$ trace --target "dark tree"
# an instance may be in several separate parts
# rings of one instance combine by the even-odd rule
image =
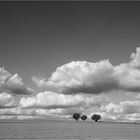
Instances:
[[[96,122],[101,119],[101,116],[96,114],[94,114],[91,118],[92,120],[96,120],[94,121]]]
[[[82,115],[81,118],[81,119],[85,121],[87,118],[87,116],[86,115]]]
[[[77,122],[79,118],[80,120],[80,114],[78,113],[74,113],[73,116],[73,120],[74,118]]]

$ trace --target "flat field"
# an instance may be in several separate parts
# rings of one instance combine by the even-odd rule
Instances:
[[[128,123],[119,123],[99,122],[96,123],[92,121],[84,121],[86,122],[81,121],[75,122],[74,120],[68,121],[49,120],[43,121],[33,120],[35,121],[0,121],[0,139],[6,140],[11,139],[15,140],[17,139],[21,139],[28,140],[26,139],[44,140],[42,139],[50,140],[48,139],[55,140],[61,140],[65,139],[72,140],[140,140],[140,124]]]

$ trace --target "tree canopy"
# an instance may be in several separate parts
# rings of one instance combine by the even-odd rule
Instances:
[[[101,116],[97,114],[94,114],[91,118],[92,120],[96,120],[94,121],[96,122],[101,119]]]
[[[81,118],[82,120],[86,120],[87,118],[87,116],[86,115],[82,115]]]
[[[78,113],[74,113],[73,116],[73,120],[74,118],[77,122],[79,118],[80,120],[80,114]]]

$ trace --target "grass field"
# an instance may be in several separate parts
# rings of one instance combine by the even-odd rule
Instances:
[[[33,120],[35,121],[11,121],[5,122],[7,121],[1,121],[0,124],[0,139],[5,139],[3,140],[10,139],[14,139],[12,140],[21,139],[25,139],[23,140],[30,139],[40,139],[38,140],[45,139],[49,139],[54,140],[58,139],[60,140],[64,139],[87,140],[95,140],[93,139],[104,140],[102,139],[111,140],[139,140],[140,138],[140,124],[126,123],[119,123],[99,122],[96,123],[92,121],[87,121],[83,122],[81,121],[77,122],[73,121],[56,121],[58,120],[52,121],[37,121]]]

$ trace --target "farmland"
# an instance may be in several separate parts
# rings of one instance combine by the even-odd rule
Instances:
[[[25,121],[0,121],[0,139],[48,139],[54,140],[57,139],[64,139],[89,140],[97,139],[100,140],[106,139],[107,140],[127,140],[139,140],[140,138],[140,124],[128,123],[118,123],[102,122],[98,122],[96,123],[92,121],[80,121],[76,122],[73,120],[68,121],[56,120],[39,120],[27,121],[23,120]]]

